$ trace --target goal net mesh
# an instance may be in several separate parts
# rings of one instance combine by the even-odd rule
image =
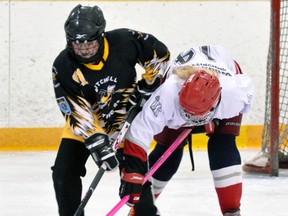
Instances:
[[[280,7],[280,61],[279,66],[280,70],[279,77],[279,162],[285,161],[286,163],[288,156],[288,0],[281,0]],[[271,34],[270,37],[270,43],[267,64],[266,92],[265,105],[265,115],[264,126],[262,134],[262,152],[269,154],[270,148],[270,135],[271,109],[271,84],[273,81],[271,78],[271,72],[272,48]]]
[[[280,37],[279,76],[279,145],[278,150],[279,168],[288,168],[288,0],[281,0],[280,5]],[[271,94],[272,84],[273,80],[271,79],[272,63],[272,18],[271,16],[270,39],[269,50],[267,59],[266,84],[265,110],[264,125],[262,133],[262,148],[260,152],[255,156],[244,161],[243,171],[251,172],[255,171],[257,172],[268,173],[269,160],[270,156],[271,130],[270,126],[271,122]],[[263,169],[259,169],[260,166]]]

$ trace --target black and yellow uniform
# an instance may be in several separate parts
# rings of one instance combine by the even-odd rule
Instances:
[[[82,186],[80,176],[85,176],[86,171],[85,166],[89,153],[84,144],[85,139],[98,132],[107,134],[111,140],[115,139],[124,122],[126,113],[126,108],[129,96],[136,84],[137,80],[137,74],[135,69],[136,63],[143,67],[145,71],[142,76],[148,83],[152,82],[154,77],[164,72],[170,55],[166,46],[152,35],[128,29],[118,29],[104,33],[104,49],[102,58],[98,64],[81,64],[73,55],[68,47],[59,54],[53,64],[53,82],[57,102],[66,122],[56,160],[54,166],[52,167],[54,184],[60,215],[68,215],[70,216],[74,214],[81,200]]]
[[[147,71],[141,76],[149,82],[165,68],[165,63],[169,58],[169,53],[165,45],[159,41],[152,35],[131,30],[125,29],[118,29],[105,33],[103,59],[98,65],[90,64],[79,64],[69,53],[68,47],[62,51],[56,59],[53,66],[53,79],[56,99],[61,111],[74,135],[68,135],[64,133],[63,137],[78,139],[77,135],[85,139],[97,131],[103,131],[112,136],[114,132],[118,131],[121,124],[126,113],[126,107],[129,95],[133,90],[137,80],[135,65],[139,64]]]

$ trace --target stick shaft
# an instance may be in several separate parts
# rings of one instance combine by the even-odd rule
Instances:
[[[80,216],[82,213],[85,207],[94,191],[101,179],[107,168],[104,162],[99,169],[90,186],[83,199],[82,200],[75,213],[74,216]]]
[[[190,133],[193,130],[189,128],[190,129],[185,129],[178,137],[163,154],[154,164],[149,170],[146,174],[144,180],[143,184],[147,182],[149,179],[157,170],[166,160],[174,151],[182,142]],[[112,216],[129,200],[130,196],[128,195],[124,197],[112,208],[112,210],[105,215],[107,216]]]
[[[107,167],[105,163],[102,163],[101,167],[99,169],[83,199],[82,200],[75,213],[74,216],[80,216],[93,193],[101,179],[105,172],[106,171]],[[118,135],[114,142],[112,147],[114,151],[117,150],[120,144],[129,128],[132,121],[138,113],[136,108],[132,108],[130,112],[128,113],[126,121],[121,129],[121,130]]]

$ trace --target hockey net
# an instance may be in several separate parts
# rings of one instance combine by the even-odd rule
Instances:
[[[244,160],[243,170],[249,172],[271,173],[272,158],[276,159],[277,166],[276,169],[283,168],[288,168],[288,1],[286,0],[275,0],[271,0],[270,42],[267,63],[266,92],[264,125],[262,135],[262,147],[260,152],[252,158],[248,158]],[[278,26],[280,28],[278,31],[280,39],[279,44],[280,48],[278,52],[279,65],[277,67],[279,74],[276,82],[272,73],[273,72],[273,60],[275,60],[275,51],[273,45],[275,45],[275,38],[273,35],[277,29],[272,22],[275,22],[275,6],[273,10],[273,1],[278,3],[278,10],[280,10],[280,16]],[[275,112],[276,114],[277,122],[276,126],[278,126],[277,130],[277,145],[272,152],[273,145],[271,141],[272,132],[271,125],[275,119]],[[273,100],[274,95],[271,93],[275,83],[279,83],[276,89],[279,94],[276,106],[273,107]],[[279,108],[279,112],[275,111],[275,107]],[[277,153],[279,154],[275,157]]]

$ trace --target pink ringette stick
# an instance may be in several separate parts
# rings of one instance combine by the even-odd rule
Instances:
[[[144,180],[143,184],[147,182],[147,181],[157,170],[166,160],[173,152],[182,142],[190,133],[193,130],[189,128],[190,129],[185,129],[177,138],[172,144],[163,154],[150,169],[146,174]],[[120,200],[106,216],[112,216],[129,200],[130,196],[128,195],[127,195]]]

